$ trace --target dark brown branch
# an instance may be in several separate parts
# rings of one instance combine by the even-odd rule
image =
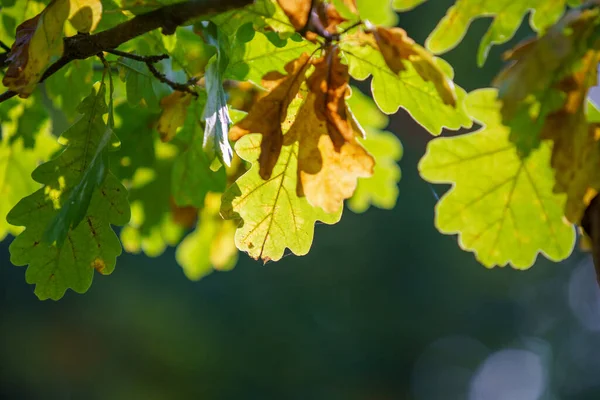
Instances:
[[[251,4],[253,0],[194,0],[163,7],[148,13],[137,16],[112,28],[93,35],[78,34],[64,39],[64,52],[62,58],[50,66],[40,81],[42,81],[59,70],[70,62],[77,59],[86,59],[104,51],[112,50],[134,38],[156,29],[162,29],[162,34],[173,34],[176,28],[190,20],[212,13],[219,13]],[[8,91],[0,95],[0,102],[14,97],[17,93]]]
[[[7,53],[9,53],[11,50],[11,48],[1,41],[0,42],[0,48],[1,48]]]
[[[165,59],[169,59],[169,55],[165,54],[153,56],[142,56],[130,53],[117,50],[106,50],[106,52],[111,54],[141,62],[148,63],[155,63]]]

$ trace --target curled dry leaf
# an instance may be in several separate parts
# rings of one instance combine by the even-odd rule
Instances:
[[[260,176],[265,180],[269,179],[280,154],[283,141],[283,136],[281,124],[286,119],[288,107],[298,92],[301,84],[304,80],[305,74],[310,65],[310,56],[304,52],[299,58],[288,63],[284,69],[289,73],[285,75],[278,72],[270,72],[263,77],[263,86],[271,91],[254,103],[247,116],[231,128],[229,134],[230,139],[235,141],[250,133],[261,133],[263,137],[261,144],[261,150],[259,158],[260,170]]]
[[[340,211],[344,200],[352,196],[356,188],[358,177],[366,178],[372,176],[375,163],[373,158],[356,139],[353,135],[349,140],[343,141],[339,148],[335,145],[328,128],[328,123],[320,119],[314,111],[319,101],[319,94],[310,91],[306,100],[301,107],[294,123],[286,135],[286,140],[299,141],[297,194],[305,197],[311,205],[322,208],[326,213],[334,213]]]
[[[40,14],[20,24],[16,31],[16,39],[13,45],[8,59],[9,65],[2,82],[8,88],[18,93],[20,97],[28,97],[32,92],[50,63],[53,57],[61,55],[63,50],[63,27],[69,13],[69,2],[62,0],[53,0]]]
[[[315,95],[314,112],[318,117],[326,122],[326,128],[333,143],[338,150],[345,142],[354,140],[355,134],[353,127],[353,123],[347,112],[346,97],[351,93],[348,85],[349,79],[348,66],[342,63],[338,48],[327,51],[325,55],[314,62],[315,70],[309,78],[308,83],[309,90]]]
[[[162,98],[160,102],[160,107],[162,108],[162,112],[157,124],[157,129],[159,133],[160,137],[163,142],[167,142],[173,139],[177,132],[177,129],[183,125],[186,119],[187,111],[192,99],[192,95],[189,93],[176,91]]]
[[[417,44],[411,39],[403,29],[399,28],[394,28],[376,27],[372,32],[375,41],[384,58],[385,62],[392,71],[397,74],[405,70],[404,62],[407,61],[411,63],[419,75],[426,81],[432,82],[444,103],[456,108],[457,97],[454,85],[452,81],[437,64],[434,58],[428,51]]]

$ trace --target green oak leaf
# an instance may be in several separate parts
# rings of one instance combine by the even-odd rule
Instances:
[[[217,171],[211,171],[211,161],[203,149],[204,143],[202,128],[200,124],[200,117],[204,102],[197,100],[191,104],[185,123],[177,137],[178,141],[181,143],[182,151],[175,159],[172,172],[171,189],[175,203],[179,206],[193,205],[199,209],[204,205],[206,195],[209,191],[216,192],[224,192],[226,184],[226,176],[225,169],[221,168]]]
[[[68,145],[56,158],[36,168],[32,175],[34,180],[45,186],[23,199],[8,213],[7,220],[10,224],[26,228],[10,245],[11,261],[16,266],[29,264],[26,274],[26,282],[36,285],[35,292],[40,299],[60,299],[69,288],[79,293],[85,292],[91,285],[94,269],[103,274],[109,274],[113,271],[117,257],[121,252],[120,243],[110,225],[124,225],[129,221],[130,213],[126,190],[110,172],[103,181],[92,193],[80,223],[66,231],[64,243],[50,243],[44,239],[49,226],[64,208],[72,205],[67,203],[71,193],[81,180],[104,136],[106,131],[102,117],[108,110],[105,100],[105,85],[95,85],[91,93],[81,104],[82,119],[60,138]]]
[[[229,129],[231,122],[228,111],[227,100],[223,85],[223,75],[229,62],[229,59],[226,52],[229,45],[226,37],[213,22],[208,22],[207,25],[202,27],[205,40],[211,45],[216,48],[216,54],[209,60],[204,77],[206,86],[207,97],[202,118],[205,122],[205,126],[203,142],[203,149],[211,163],[216,157],[223,165],[230,167],[233,155],[233,151],[228,139]]]
[[[478,131],[457,137],[433,139],[429,144],[426,153],[419,164],[419,171],[425,180],[435,183],[452,183],[453,187],[441,198],[436,207],[436,225],[439,231],[446,234],[458,234],[461,248],[475,253],[478,260],[487,267],[503,266],[510,262],[515,268],[524,269],[532,266],[539,251],[554,262],[564,259],[571,253],[575,240],[575,229],[563,219],[565,196],[553,194],[554,175],[550,165],[551,148],[545,142],[525,160],[520,158],[515,147],[509,140],[509,129],[501,124],[500,103],[497,99],[497,91],[493,89],[481,89],[470,93],[467,99],[468,111],[483,127]]]
[[[271,260],[276,261],[282,258],[287,247],[296,255],[306,255],[313,241],[314,225],[317,220],[330,224],[336,223],[341,218],[341,211],[335,214],[327,214],[322,209],[311,206],[304,197],[298,197],[296,193],[297,177],[297,160],[298,144],[284,145],[270,179],[265,181],[260,178],[258,160],[262,135],[258,134],[249,134],[237,141],[235,147],[236,153],[243,159],[252,163],[251,168],[226,190],[222,198],[221,215],[227,219],[240,219],[241,221],[235,235],[235,242],[238,249],[245,251],[252,257],[256,259],[260,258],[265,261]]]
[[[291,33],[296,31],[287,16],[279,6],[276,0],[257,0],[252,4],[241,9],[237,9],[216,15],[211,19],[226,35],[231,36],[235,34],[239,27],[248,23],[252,23],[253,27],[257,30],[261,31],[270,28],[278,32],[285,33],[283,32]]]
[[[403,149],[400,140],[391,132],[381,131],[388,125],[388,117],[379,110],[372,100],[353,86],[351,97],[347,99],[348,104],[358,122],[366,132],[366,138],[358,138],[359,141],[376,160],[373,176],[366,178],[359,178],[356,189],[352,197],[348,200],[347,205],[353,212],[360,213],[365,212],[371,205],[384,209],[392,209],[396,204],[398,196],[398,183],[401,177],[401,171],[397,163],[402,157]]]
[[[159,100],[160,100],[154,85],[156,78],[153,76],[144,63],[126,58],[119,58],[118,64],[121,80],[126,83],[126,88],[127,100],[130,105],[134,107],[141,106],[147,107],[153,111],[160,111]]]
[[[25,148],[32,149],[36,147],[36,135],[48,119],[48,113],[41,102],[41,98],[37,90],[30,98],[24,101],[20,100],[12,99],[4,103],[0,104],[0,120],[3,124],[10,121],[14,118],[15,125],[15,129],[9,132],[3,132],[3,136],[7,136],[10,144],[20,139],[24,140],[22,143]],[[18,115],[8,116],[12,111],[14,106],[19,110]]]
[[[174,221],[171,209],[171,194],[170,189],[174,162],[177,155],[177,148],[169,143],[163,143],[157,140],[155,144],[155,163],[149,168],[138,168],[135,172],[131,184],[129,199],[131,204],[131,219],[128,225],[121,230],[121,239],[125,250],[130,253],[138,253],[142,250],[147,256],[156,257],[162,254],[168,246],[174,246],[180,241],[183,234],[183,228]]]
[[[340,47],[348,61],[350,75],[357,80],[365,80],[372,74],[371,90],[375,101],[380,109],[387,114],[393,114],[401,107],[408,111],[413,118],[433,135],[439,135],[444,127],[455,130],[464,127],[472,127],[472,122],[467,114],[464,104],[465,92],[461,87],[456,86],[457,102],[457,108],[444,104],[433,83],[425,81],[419,75],[410,63],[405,63],[406,70],[396,74],[388,68],[382,55],[378,50],[351,37],[341,43]],[[453,78],[453,70],[446,62],[436,57],[436,61],[449,77]]]
[[[176,253],[176,260],[181,266],[186,276],[191,280],[198,280],[216,270],[224,271],[231,270],[237,262],[238,256],[238,250],[235,245],[234,238],[236,226],[233,220],[224,220],[220,215],[221,193],[210,193],[206,198],[206,202],[200,213],[196,229],[184,238],[177,248]]]
[[[485,62],[489,51],[492,45],[505,43],[511,39],[519,27],[525,15],[531,10],[533,14],[530,20],[531,27],[537,31],[542,31],[557,22],[564,12],[567,4],[574,5],[581,3],[581,0],[557,0],[553,1],[543,0],[457,0],[455,4],[448,10],[445,16],[431,33],[426,42],[426,47],[437,55],[453,49],[464,37],[472,21],[478,18],[491,16],[494,20],[480,43],[477,56],[478,65],[482,66]]]
[[[36,125],[36,131],[25,133],[36,143],[36,147],[25,146],[25,136],[21,136],[16,133],[32,123],[25,116],[34,100],[30,98],[25,100],[21,100],[17,106],[9,111],[6,119],[2,118],[0,125],[2,133],[2,140],[0,140],[0,199],[0,242],[9,234],[16,235],[22,231],[21,227],[12,226],[6,222],[6,215],[20,200],[40,188],[40,185],[31,178],[31,173],[40,163],[46,161],[58,147],[56,140],[50,133],[50,128],[48,123]]]

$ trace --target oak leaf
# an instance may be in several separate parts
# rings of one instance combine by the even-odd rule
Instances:
[[[285,68],[288,74],[284,75],[278,72],[271,72],[263,77],[263,86],[271,90],[265,96],[260,98],[253,106],[247,116],[231,128],[229,134],[230,139],[235,141],[250,133],[261,133],[263,137],[261,144],[261,150],[259,158],[260,170],[260,176],[265,180],[269,179],[280,155],[283,142],[282,122],[286,119],[288,107],[298,92],[307,70],[310,66],[308,54],[303,53],[299,58],[288,63]]]
[[[175,136],[179,127],[183,126],[186,119],[188,108],[192,99],[192,95],[185,92],[175,91],[169,95],[162,98],[160,102],[160,106],[163,110],[157,123],[157,129],[163,142],[168,142]]]
[[[352,141],[356,135],[347,111],[346,98],[350,91],[348,84],[349,80],[348,66],[342,63],[339,50],[337,47],[336,49],[327,51],[324,56],[313,62],[315,69],[307,81],[309,89],[315,96],[314,103],[314,112],[320,119],[325,121],[327,131],[336,148],[340,148],[345,141]]]
[[[70,6],[69,21],[78,32],[85,33],[89,33],[95,30],[99,23],[102,16],[103,9],[101,0],[70,0]]]
[[[305,196],[311,205],[322,208],[326,213],[335,213],[342,208],[344,200],[352,196],[357,186],[357,180],[360,176],[364,178],[372,176],[375,163],[373,158],[353,136],[349,140],[343,141],[340,147],[336,146],[330,134],[327,123],[319,119],[314,107],[318,104],[318,96],[313,92],[309,92],[307,99],[300,109],[294,123],[286,135],[286,139],[299,141],[298,160],[298,179],[297,192],[299,196]]]
[[[437,91],[445,104],[456,107],[457,99],[453,81],[448,78],[441,68],[436,64],[432,55],[426,50],[414,42],[406,33],[402,28],[394,28],[376,27],[373,31],[374,38],[389,68],[396,74],[407,69],[404,64],[405,61],[411,62],[416,71],[425,81],[429,81],[433,83]]]
[[[53,57],[61,55],[63,50],[63,27],[69,13],[69,2],[64,0],[53,0],[40,14],[22,23],[17,27],[16,38],[7,61],[10,63],[3,79],[4,86],[18,93],[20,97],[28,97],[32,92],[50,63]]]

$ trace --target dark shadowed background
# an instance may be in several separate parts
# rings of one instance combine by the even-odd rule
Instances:
[[[504,268],[486,269],[459,248],[455,237],[438,234],[433,225],[434,195],[432,187],[419,178],[416,165],[431,137],[402,111],[393,117],[389,129],[400,137],[404,146],[399,202],[393,211],[371,210],[359,216],[347,211],[338,225],[317,225],[312,251],[305,257],[290,256],[264,266],[243,255],[233,272],[215,273],[196,283],[186,279],[171,250],[158,258],[122,255],[112,276],[96,276],[90,291],[82,296],[69,291],[60,302],[38,301],[24,280],[24,269],[9,265],[8,239],[0,244],[0,396],[9,399],[352,399],[471,400],[600,400],[600,297],[589,256],[576,249],[570,259],[557,265],[542,258],[527,272]],[[455,67],[457,83],[469,90],[487,86],[500,67],[500,53],[519,40],[493,50],[484,69],[476,67],[476,48],[490,21],[480,19],[473,24],[465,41],[443,57]],[[433,0],[400,17],[400,25],[421,44],[452,2],[448,0]],[[530,34],[526,25],[516,35],[520,39]],[[447,189],[437,185],[438,195]],[[368,82],[358,86],[368,91]]]

